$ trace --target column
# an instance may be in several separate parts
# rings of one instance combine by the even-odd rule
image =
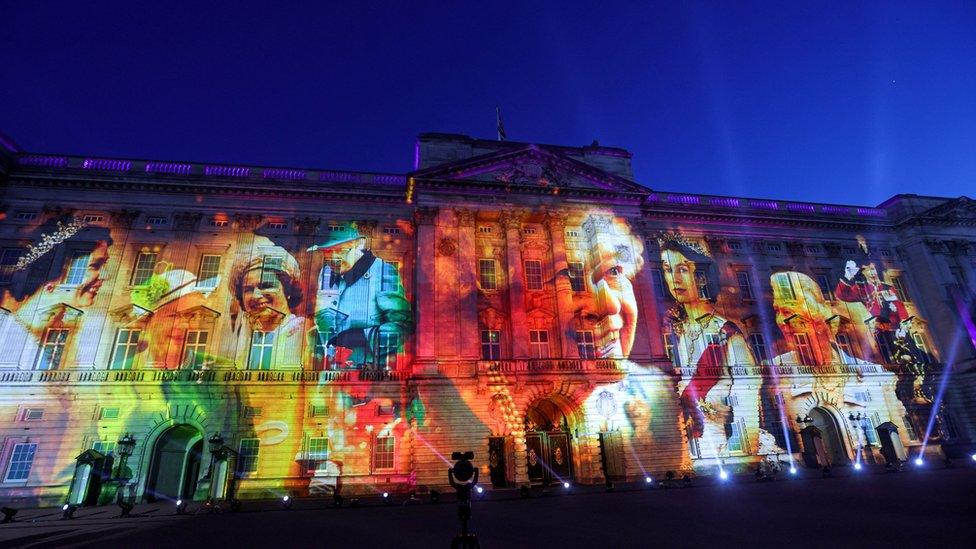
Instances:
[[[415,213],[416,233],[416,262],[417,266],[416,275],[416,293],[415,297],[417,318],[416,347],[416,361],[434,361],[436,354],[435,314],[436,308],[434,283],[436,278],[435,267],[435,222],[438,208],[428,207],[417,208]]]
[[[470,360],[477,360],[480,355],[480,346],[477,303],[478,295],[477,278],[477,262],[475,240],[475,215],[473,211],[468,209],[456,209],[455,214],[458,226],[458,308],[460,347],[460,358]]]
[[[502,213],[500,221],[505,230],[506,240],[507,277],[510,312],[509,316],[511,331],[509,338],[511,345],[511,358],[520,359],[526,359],[530,357],[528,342],[527,321],[525,311],[524,266],[523,268],[520,246],[520,232],[522,213],[518,212],[507,211]]]
[[[648,232],[646,225],[640,219],[634,224],[639,232],[634,236],[643,243],[644,265],[637,274],[635,278],[635,288],[640,313],[642,318],[638,319],[638,324],[643,327],[643,333],[648,338],[650,357],[659,358],[666,357],[662,336],[662,330],[658,307],[659,299],[664,296],[656,296],[652,274],[652,269],[660,264],[660,259],[656,252],[656,246],[649,246],[645,236]],[[631,355],[635,360],[646,357]]]
[[[555,274],[556,304],[561,346],[561,357],[565,359],[579,359],[579,353],[575,334],[573,294],[569,273],[565,240],[566,215],[551,212],[546,215],[545,223],[549,231],[553,265],[553,270]]]

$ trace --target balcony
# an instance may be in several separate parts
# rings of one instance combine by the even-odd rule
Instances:
[[[536,359],[520,360],[510,360],[478,361],[477,366],[478,375],[505,374],[584,374],[588,373],[607,374],[622,374],[627,372],[626,361],[614,359],[585,360],[581,359]]]

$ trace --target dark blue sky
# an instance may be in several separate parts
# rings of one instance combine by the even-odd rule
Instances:
[[[203,8],[190,4],[164,9],[137,9],[121,4],[4,1],[0,25],[0,128],[30,151],[401,172],[411,169],[414,136],[430,130],[494,138],[494,105],[500,105],[510,140],[585,146],[594,140],[632,150],[637,181],[656,189],[873,205],[898,192],[976,197],[976,3],[902,2],[635,3],[632,10],[597,1],[589,5],[482,2],[461,3],[447,2],[348,2],[332,6],[271,11],[276,2],[226,3]]]

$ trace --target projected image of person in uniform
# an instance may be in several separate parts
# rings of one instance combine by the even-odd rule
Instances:
[[[396,266],[376,257],[367,246],[366,238],[353,229],[312,248],[307,251],[328,253],[334,261],[327,262],[320,272],[315,307],[315,321],[318,332],[324,338],[326,351],[338,364],[390,369],[395,367],[397,353],[401,352],[404,339],[412,326],[410,305],[404,295],[399,273]]]
[[[661,256],[662,271],[667,287],[677,304],[670,312],[668,317],[676,363],[685,370],[691,369],[691,375],[682,375],[678,387],[689,438],[697,442],[699,457],[714,457],[731,452],[755,454],[759,446],[759,391],[744,380],[738,381],[730,369],[732,365],[750,366],[756,362],[741,331],[735,323],[717,314],[714,304],[719,292],[717,272],[714,260],[703,246],[676,233],[665,233],[658,240]]]

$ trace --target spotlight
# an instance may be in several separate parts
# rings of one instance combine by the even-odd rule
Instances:
[[[976,462],[976,453],[975,453],[971,455],[971,459],[975,462]]]
[[[644,480],[646,485],[647,484],[650,485],[653,481],[651,477],[649,476],[645,476]]]
[[[723,479],[723,481],[728,479],[728,473],[723,469],[724,470],[720,470],[719,476],[722,481]]]
[[[796,475],[798,472],[797,468],[793,466],[791,466],[789,470],[790,474],[792,475]]]
[[[61,520],[70,520],[74,518],[74,514],[77,508],[77,506],[65,503],[62,507],[62,511],[63,511],[62,515]]]
[[[393,501],[391,496],[390,496],[389,492],[383,492],[382,496],[383,502],[386,505],[392,505]]]
[[[230,501],[230,507],[231,511],[235,513],[241,511],[243,506],[243,502],[239,499],[235,498]]]
[[[187,502],[182,499],[177,499],[176,504],[176,515],[183,515],[187,513]]]
[[[293,502],[289,495],[286,495],[282,497],[281,504],[283,509],[286,510],[290,510],[292,507]]]
[[[0,511],[5,516],[0,523],[9,523],[14,522],[15,519],[13,517],[18,513],[17,509],[5,506]]]
[[[692,477],[690,474],[686,473],[682,476],[683,487],[687,488],[691,487],[692,483]]]
[[[520,497],[524,499],[531,497],[530,489],[528,485],[524,484],[520,486],[519,491]]]
[[[570,484],[571,483],[563,481],[563,486],[565,489],[569,489],[570,488]]]
[[[860,471],[862,468],[862,466],[860,462],[856,462],[854,465],[854,469]]]
[[[476,488],[475,489],[478,494],[483,494],[484,492],[484,488],[480,486],[476,486]]]
[[[832,470],[830,466],[826,465],[822,467],[822,477],[825,478],[831,478],[832,476]]]
[[[605,492],[613,492],[615,489],[615,485],[609,478],[605,480]]]
[[[922,466],[924,463],[923,459],[920,457],[919,457],[915,459],[914,462],[916,466]]]
[[[333,495],[333,506],[337,508],[343,507],[344,499],[339,492],[334,492]]]
[[[440,499],[440,494],[439,490],[431,489],[429,493],[430,502],[434,504],[439,503]]]

